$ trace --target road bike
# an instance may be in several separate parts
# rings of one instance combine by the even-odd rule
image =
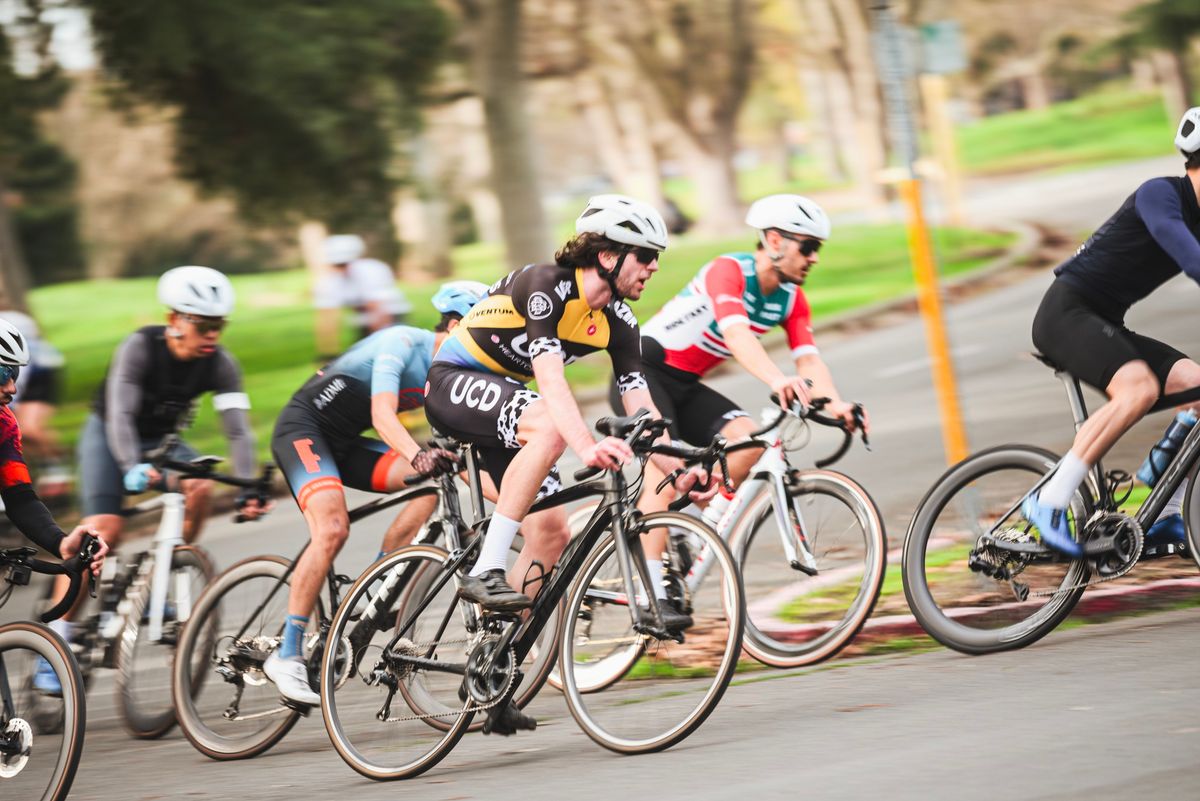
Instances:
[[[183,633],[173,675],[174,698],[182,732],[198,751],[216,760],[246,759],[266,752],[284,737],[310,708],[280,697],[272,682],[262,673],[265,660],[281,643],[292,572],[308,542],[292,561],[278,556],[255,556],[236,563],[211,582],[198,600],[190,624]],[[408,488],[371,501],[348,511],[351,524],[383,511],[432,494],[438,497],[438,507],[414,539],[414,544],[434,546],[441,542],[454,551],[462,548],[469,532],[462,521],[455,474],[410,478]],[[324,597],[318,597],[305,642],[311,684],[316,688],[323,653],[327,646],[331,615],[340,605],[344,588],[354,580],[329,569],[324,586]],[[394,627],[395,620],[383,614],[385,602],[361,611],[354,627],[336,638],[336,654],[346,672],[352,668],[347,656],[376,632]],[[515,699],[521,707],[538,691],[554,661],[553,634],[557,624],[557,616],[540,646],[532,651],[523,666],[525,677]]]
[[[171,674],[179,635],[192,613],[194,602],[216,573],[204,549],[183,543],[184,495],[178,491],[167,491],[120,512],[123,517],[134,518],[162,510],[159,524],[149,549],[125,557],[109,556],[101,579],[96,610],[77,624],[72,645],[87,687],[96,669],[108,668],[116,670],[117,705],[127,730],[137,739],[158,739],[174,726],[176,719],[171,693]],[[186,462],[169,457],[176,441],[172,435],[144,458],[159,471],[172,471],[184,479],[207,479],[255,492],[264,504],[268,497],[273,466],[267,465],[260,476],[249,480],[219,473],[215,469],[222,459],[206,455]]]
[[[476,713],[488,713],[488,725],[523,683],[522,665],[566,597],[558,643],[558,666],[569,711],[592,740],[619,753],[645,753],[669,748],[694,732],[715,708],[736,668],[742,641],[744,601],[740,577],[728,547],[704,522],[673,512],[643,516],[632,505],[642,479],[629,483],[622,472],[577,471],[577,483],[533,504],[531,513],[594,496],[605,498],[582,533],[571,541],[556,565],[549,570],[528,614],[485,613],[459,596],[457,580],[473,562],[479,537],[452,551],[430,545],[412,545],[381,558],[355,581],[333,618],[329,639],[339,641],[355,628],[366,610],[382,610],[397,623],[354,647],[347,660],[327,648],[321,670],[322,715],[332,742],[343,759],[360,774],[378,780],[411,778],[438,764],[470,728]],[[662,524],[682,527],[712,554],[712,574],[697,593],[675,598],[697,621],[686,636],[666,630],[650,584],[641,543],[642,531]],[[595,426],[600,433],[625,439],[640,461],[657,452],[712,467],[718,451],[654,444],[667,425],[643,413],[631,417],[602,419]],[[639,664],[610,693],[585,695],[579,691],[574,667],[590,663],[596,650],[607,653],[613,640],[642,643]],[[473,495],[479,497],[478,465],[468,464]],[[617,586],[596,578],[619,574]]]
[[[61,602],[41,615],[40,622],[16,622],[0,626],[0,796],[23,801],[62,801],[69,793],[82,753],[86,716],[84,681],[67,642],[45,625],[71,608],[81,590],[98,543],[86,536],[79,555],[64,563],[49,563],[34,558],[38,550],[27,547],[0,550],[0,572],[9,586],[0,593],[0,607],[7,601],[15,586],[29,584],[33,572],[49,575],[69,575],[71,586]],[[63,689],[59,696],[48,696],[35,689],[33,683],[40,659],[49,664]]]
[[[756,659],[769,666],[785,668],[813,664],[837,654],[861,630],[879,597],[886,568],[887,537],[880,512],[867,491],[847,475],[826,468],[841,459],[850,447],[854,436],[841,420],[820,414],[828,399],[815,399],[811,405],[780,409],[777,404],[763,411],[763,426],[740,441],[719,446],[723,456],[744,449],[764,450],[714,526],[740,565],[746,594],[747,612],[744,649]],[[665,579],[691,594],[706,579],[711,562],[708,553],[677,529],[671,529]],[[637,647],[614,648],[609,655],[596,659],[587,671],[577,666],[577,682],[584,692],[600,691],[621,678],[641,657]],[[808,440],[807,422],[842,430],[841,445],[831,454],[815,461],[815,469],[796,469],[787,458]],[[572,514],[572,532],[578,532],[595,509],[587,505]],[[554,672],[549,680],[558,687],[559,677]]]
[[[1084,556],[1073,559],[1053,551],[1041,541],[1038,530],[1020,513],[1022,499],[1042,486],[1061,459],[1054,453],[1032,445],[1010,444],[986,449],[953,466],[936,482],[917,507],[905,538],[902,569],[905,594],[914,616],[933,638],[950,648],[973,655],[1026,647],[1052,631],[1067,617],[1087,588],[1122,578],[1144,559],[1144,535],[1185,477],[1192,479],[1184,509],[1193,557],[1197,550],[1200,515],[1196,479],[1200,460],[1200,426],[1194,427],[1159,481],[1135,514],[1120,510],[1132,487],[1132,476],[1121,470],[1106,471],[1098,460],[1066,511],[1073,537],[1084,545]],[[1035,354],[1063,381],[1077,431],[1089,417],[1079,381],[1039,354]],[[1200,398],[1200,388],[1164,397],[1150,411],[1164,410]],[[1154,555],[1167,555],[1174,549],[1164,549]]]

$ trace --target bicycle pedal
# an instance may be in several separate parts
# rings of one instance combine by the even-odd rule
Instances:
[[[809,567],[805,565],[797,560],[794,560],[789,563],[792,569],[799,571],[809,576],[817,576],[820,571],[816,568]]]
[[[308,717],[312,710],[312,706],[298,702],[281,695],[280,700],[284,706],[298,713],[304,717]]]

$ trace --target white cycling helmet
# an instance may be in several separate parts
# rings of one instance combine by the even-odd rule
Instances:
[[[1186,158],[1200,150],[1200,107],[1192,107],[1185,112],[1180,122],[1174,142],[1175,145]]]
[[[201,266],[180,266],[172,269],[163,274],[158,283],[158,298],[161,303],[173,311],[207,317],[227,317],[233,310],[235,297],[233,288],[228,278],[217,270]]]
[[[778,229],[785,232],[824,240],[830,237],[831,225],[828,217],[818,204],[811,200],[802,196],[793,194],[777,194],[767,196],[754,202],[747,212],[746,223],[752,227],[764,231],[770,229]]]
[[[667,248],[668,235],[665,223],[658,211],[648,204],[619,194],[603,194],[590,197],[586,207],[574,224],[576,233],[597,233],[614,242],[637,247],[650,248],[661,252]]]
[[[327,263],[333,265],[347,264],[361,258],[365,252],[365,244],[361,237],[351,234],[328,236],[324,242],[324,255]]]
[[[21,366],[28,365],[30,358],[30,353],[27,341],[14,324],[4,320],[0,320],[0,365]]]

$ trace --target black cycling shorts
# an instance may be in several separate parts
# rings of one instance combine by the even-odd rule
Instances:
[[[517,439],[517,430],[522,413],[542,396],[513,379],[444,362],[436,362],[430,367],[426,388],[426,415],[430,423],[438,432],[475,445],[484,467],[499,488],[507,468],[521,447]],[[561,480],[556,466],[543,483],[537,495],[538,500],[561,489]]]
[[[1165,393],[1166,382],[1173,365],[1188,356],[1169,345],[1136,333],[1125,327],[1122,319],[1112,319],[1102,314],[1079,291],[1060,279],[1053,283],[1042,300],[1033,323],[1032,335],[1035,346],[1055,364],[1081,381],[1104,393],[1119,368],[1133,361],[1143,360],[1158,379],[1161,393]]]
[[[326,430],[319,416],[301,404],[289,403],[281,412],[276,422],[271,442],[272,452],[300,508],[304,510],[313,493],[326,489],[342,489],[344,484],[364,491],[383,492],[387,489],[386,477],[391,467],[400,456],[384,442],[364,436],[347,437],[342,433]]]
[[[706,447],[731,419],[749,416],[739,406],[718,392],[700,382],[700,376],[666,365],[663,346],[657,340],[643,335],[641,342],[642,360],[645,376],[654,402],[662,416],[671,421],[670,430],[671,437],[697,447]],[[610,388],[610,402],[615,412],[620,415],[626,414],[615,381]]]

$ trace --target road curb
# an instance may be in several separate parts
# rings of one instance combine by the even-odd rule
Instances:
[[[1162,603],[1200,593],[1200,576],[1196,577],[1165,579],[1144,584],[1091,590],[1083,595],[1071,613],[1072,618],[1104,617],[1148,606],[1149,602]],[[866,645],[908,637],[924,636],[925,632],[914,616],[910,615],[890,615],[869,618],[851,645]],[[783,641],[803,641],[826,629],[823,627],[806,624],[785,624],[763,630],[771,637]]]

